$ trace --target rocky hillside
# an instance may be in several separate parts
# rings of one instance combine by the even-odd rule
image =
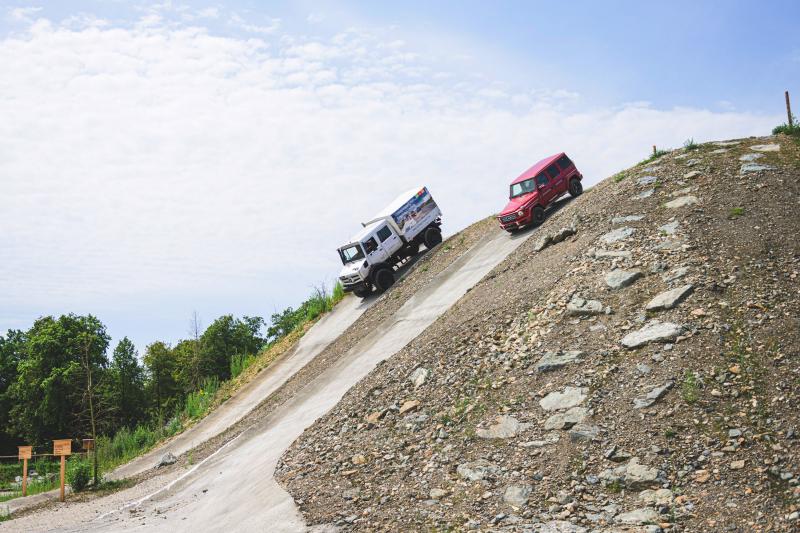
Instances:
[[[559,532],[618,531],[786,531],[800,528],[800,443],[797,405],[800,395],[800,215],[800,146],[789,137],[777,136],[706,144],[674,151],[609,178],[553,214],[533,236],[410,345],[376,369],[291,447],[278,467],[278,475],[311,524],[334,524],[346,530],[458,530]]]

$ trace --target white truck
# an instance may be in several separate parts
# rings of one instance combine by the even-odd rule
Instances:
[[[362,224],[363,229],[342,246],[337,249],[343,265],[339,278],[344,290],[362,298],[367,296],[375,290],[382,292],[388,289],[395,281],[395,267],[407,258],[417,254],[422,243],[429,250],[442,242],[441,225],[441,212],[427,188],[423,186],[404,193],[371,220]]]

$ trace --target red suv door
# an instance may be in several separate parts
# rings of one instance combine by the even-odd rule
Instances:
[[[559,196],[567,191],[567,182],[565,172],[561,171],[558,166],[554,163],[547,168],[546,171],[550,178],[554,195]]]
[[[542,171],[535,178],[539,197],[542,207],[546,207],[556,194],[553,186],[554,182],[547,177],[546,171]]]

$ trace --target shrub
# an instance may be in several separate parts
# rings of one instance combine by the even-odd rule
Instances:
[[[235,378],[247,369],[256,359],[256,355],[242,354],[234,354],[231,358],[231,377]]]
[[[797,118],[793,116],[792,124],[785,123],[775,127],[772,131],[773,134],[784,134],[796,136],[800,136],[800,125],[797,121]]]
[[[685,150],[689,151],[698,149],[700,147],[695,142],[693,138],[690,138],[685,141],[683,147],[684,145]]]
[[[68,461],[66,475],[67,481],[72,488],[77,492],[83,491],[88,486],[92,476],[92,469],[90,461],[78,455],[72,455]]]
[[[195,419],[203,416],[208,410],[219,387],[219,379],[215,376],[210,378],[206,378],[199,390],[187,395],[183,411],[183,415],[191,419]]]

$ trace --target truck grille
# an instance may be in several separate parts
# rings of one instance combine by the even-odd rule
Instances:
[[[516,213],[512,213],[512,214],[500,217],[501,222],[509,222],[515,220],[517,217]]]
[[[361,282],[360,276],[356,275],[350,275],[348,276],[343,276],[340,278],[341,282],[345,285],[352,285]]]

